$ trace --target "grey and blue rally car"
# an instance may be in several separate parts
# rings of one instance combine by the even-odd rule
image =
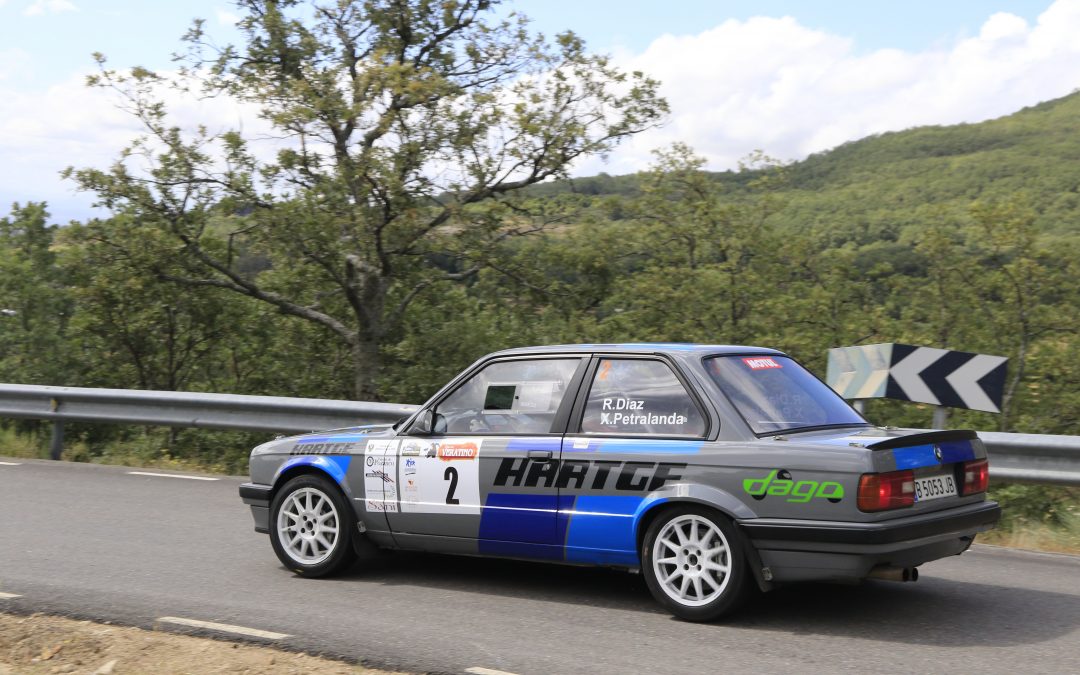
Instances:
[[[412,416],[394,425],[359,427],[273,440],[254,449],[250,463],[252,482],[240,486],[241,498],[252,507],[256,531],[268,533],[277,558],[297,574],[315,577],[331,574],[378,547],[539,560],[641,570],[654,597],[676,615],[691,620],[710,620],[734,608],[752,588],[805,580],[915,579],[917,565],[966,551],[977,533],[991,528],[1001,516],[998,504],[986,500],[988,465],[984,446],[972,431],[904,431],[873,426],[821,381],[782,352],[755,347],[669,344],[539,346],[501,351],[481,359],[448,384]]]

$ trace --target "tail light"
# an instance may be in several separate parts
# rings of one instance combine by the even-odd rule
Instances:
[[[982,459],[965,462],[962,467],[962,494],[966,496],[987,491],[989,480],[989,464],[987,459]]]
[[[914,472],[909,470],[876,474],[865,474],[860,477],[858,490],[857,505],[861,511],[868,512],[887,510],[908,507],[914,504],[915,500]]]

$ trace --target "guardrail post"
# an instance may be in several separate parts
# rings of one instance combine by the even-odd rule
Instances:
[[[63,422],[59,420],[53,420],[52,433],[50,448],[50,458],[53,460],[60,460],[63,448],[63,443],[64,433]]]

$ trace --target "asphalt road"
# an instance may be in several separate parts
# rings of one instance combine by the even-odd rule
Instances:
[[[253,533],[251,517],[236,495],[240,477],[205,481],[129,474],[136,469],[0,458],[0,611],[41,612],[189,632],[157,620],[169,616],[224,623],[287,634],[279,646],[360,660],[368,665],[417,671],[454,672],[483,668],[519,673],[666,673],[730,671],[807,672],[1080,672],[1080,557],[1018,552],[978,545],[965,555],[925,565],[918,583],[870,582],[860,586],[812,585],[785,588],[757,599],[747,610],[722,623],[703,625],[679,622],[655,606],[640,577],[613,571],[454,557],[394,554],[374,566],[328,580],[300,579],[280,567],[265,535]]]

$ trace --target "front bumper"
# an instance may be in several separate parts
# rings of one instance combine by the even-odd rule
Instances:
[[[250,483],[246,483],[239,486],[239,494],[245,504],[250,505],[256,532],[269,533],[269,509],[272,490],[272,486]]]
[[[963,552],[971,545],[977,533],[991,529],[1000,520],[1001,508],[996,502],[984,501],[947,510],[873,523],[864,523],[778,519],[750,519],[738,521],[761,556],[762,565],[769,568],[775,581],[837,580],[863,579],[875,566],[909,567]]]

